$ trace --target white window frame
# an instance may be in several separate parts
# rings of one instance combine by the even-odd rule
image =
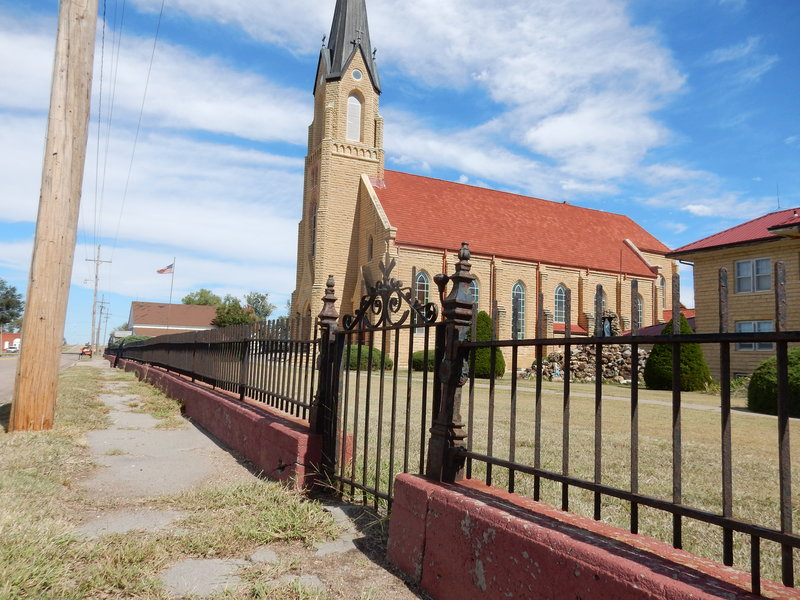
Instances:
[[[517,331],[517,335],[516,339],[524,339],[525,335],[525,299],[526,293],[524,284],[520,281],[517,281],[512,288],[512,307],[511,311],[512,323],[512,333],[514,330],[514,325],[513,320],[514,316],[514,312],[513,308],[514,304],[514,300],[517,296],[520,299],[519,304],[519,310],[517,315],[518,319],[516,326]]]
[[[473,304],[478,305],[479,303],[480,289],[480,285],[477,279],[473,279],[470,285],[470,289],[473,296]]]
[[[774,322],[771,320],[751,320],[747,321],[735,321],[735,329],[736,333],[749,333],[774,332]],[[774,344],[770,342],[736,342],[736,351],[774,351]]]
[[[644,327],[644,300],[642,294],[637,294],[634,300],[634,315],[637,320],[637,327]],[[678,325],[678,332],[680,328],[680,325]]]
[[[554,294],[554,323],[566,323],[566,297],[567,293],[565,285],[559,284],[556,288]]]
[[[757,258],[755,259],[735,261],[734,265],[735,293],[754,293],[771,291],[772,287],[772,263],[770,258]]]
[[[347,107],[346,139],[349,141],[362,142],[362,115],[363,105],[361,100],[356,94],[351,94],[348,98]]]
[[[414,281],[414,288],[415,298],[420,304],[420,308],[429,302],[430,290],[430,278],[426,272],[421,270],[416,273]],[[414,333],[417,334],[424,333],[425,329],[421,327],[414,329]]]

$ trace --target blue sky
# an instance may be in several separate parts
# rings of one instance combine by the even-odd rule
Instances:
[[[673,249],[777,208],[800,206],[800,43],[800,3],[795,0],[499,0],[491,4],[478,0],[367,0],[371,35],[381,73],[387,168],[470,183],[629,215]],[[302,169],[316,63],[322,36],[329,31],[335,0],[166,0],[146,97],[144,91],[162,0],[104,0],[100,2],[93,111],[79,233],[65,335],[71,343],[87,341],[90,329],[94,247],[102,245],[101,293],[109,303],[109,327],[126,322],[131,300],[167,301],[171,277],[155,273],[176,259],[173,300],[201,287],[240,296],[250,290],[267,292],[282,311],[294,285],[296,231],[302,200]],[[0,277],[25,291],[38,199],[58,4],[55,0],[0,0],[0,152]],[[684,277],[684,301],[692,306],[691,277]],[[141,110],[141,132],[133,148]]]

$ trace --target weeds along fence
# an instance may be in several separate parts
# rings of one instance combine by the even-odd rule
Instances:
[[[310,318],[292,319],[285,318],[266,322],[238,325],[217,329],[160,336],[118,347],[117,356],[161,367],[225,391],[256,401],[303,420],[308,420],[317,384],[316,370],[319,347],[315,325]]]
[[[596,335],[576,338],[565,323],[565,337],[477,341],[468,246],[463,245],[454,274],[435,277],[442,305],[421,302],[422,295],[391,277],[394,261],[384,259],[382,279],[369,286],[355,314],[339,316],[331,277],[313,336],[311,324],[285,321],[157,338],[123,348],[123,356],[160,366],[307,420],[323,441],[321,476],[341,495],[382,508],[390,507],[396,474],[415,471],[448,483],[471,478],[560,508],[668,542],[676,547],[751,572],[753,593],[760,594],[762,576],[794,588],[799,572],[800,539],[793,527],[800,514],[800,470],[792,463],[790,437],[800,435],[800,421],[789,418],[790,394],[788,348],[800,342],[800,331],[787,331],[786,275],[781,263],[775,264],[775,332],[728,333],[727,271],[720,272],[719,333],[639,336],[638,314],[631,314],[631,335],[605,335],[604,306],[595,306]],[[568,358],[563,361],[563,382],[546,382],[542,369],[547,349],[561,348],[566,358],[578,347],[591,347],[599,360],[606,346],[630,346],[633,373],[638,373],[639,345],[668,344],[672,354],[672,391],[644,390],[634,375],[628,387],[603,384],[601,361],[596,359],[594,383],[573,383]],[[769,416],[747,412],[731,392],[731,350],[738,344],[773,348],[776,355],[777,415]],[[689,402],[681,391],[680,356],[688,343],[720,352],[720,394],[692,395]],[[476,379],[477,354],[489,352],[490,374],[502,352],[511,377]],[[535,358],[532,380],[517,379],[516,374],[531,364],[520,362],[533,351]],[[679,315],[679,279],[673,278],[673,322]],[[413,370],[414,356],[422,353],[422,370]],[[630,306],[636,306],[634,281]],[[568,293],[565,314],[570,314]]]

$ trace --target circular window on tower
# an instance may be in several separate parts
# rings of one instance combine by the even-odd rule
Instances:
[[[352,77],[357,81],[361,80],[362,78],[362,72],[358,69],[354,69],[352,73]]]

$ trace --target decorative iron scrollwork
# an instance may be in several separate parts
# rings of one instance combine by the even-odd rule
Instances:
[[[414,295],[411,287],[404,287],[403,282],[391,277],[391,273],[396,265],[396,260],[387,254],[378,265],[383,277],[371,285],[367,282],[367,294],[362,297],[358,310],[353,315],[345,315],[342,320],[344,329],[350,331],[358,329],[376,329],[386,327],[398,327],[405,324],[411,315],[414,324],[423,325],[435,322],[438,316],[438,308],[434,303],[430,302],[423,305]]]

